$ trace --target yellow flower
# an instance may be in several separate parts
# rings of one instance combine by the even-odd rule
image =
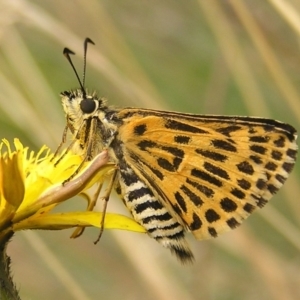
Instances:
[[[12,150],[8,141],[3,140],[0,146],[0,238],[7,234],[18,230],[31,229],[61,229],[79,226],[85,227],[90,226],[100,227],[101,213],[91,211],[60,213],[51,213],[52,209],[60,203],[78,194],[87,189],[96,182],[101,181],[108,174],[114,170],[114,165],[107,163],[108,159],[107,152],[103,151],[92,161],[84,164],[84,166],[73,178],[72,176],[82,161],[82,158],[69,152],[63,156],[59,163],[55,163],[54,156],[47,147],[43,146],[36,155],[27,148],[22,145],[19,140],[15,139],[14,143],[15,151]],[[120,215],[107,213],[105,216],[104,228],[112,228],[123,229],[140,232],[146,232],[143,228],[130,218]],[[69,178],[73,179],[66,181]]]

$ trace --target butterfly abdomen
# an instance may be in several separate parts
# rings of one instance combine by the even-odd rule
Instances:
[[[156,198],[152,192],[139,178],[129,166],[126,166],[126,169],[121,167],[119,174],[119,187],[116,189],[122,198],[127,207],[136,221],[146,229],[148,234],[157,241],[176,255],[178,259],[184,263],[193,260],[193,255],[185,239],[185,230],[181,224],[170,214],[165,206]]]

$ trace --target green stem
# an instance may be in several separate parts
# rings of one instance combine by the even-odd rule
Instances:
[[[21,300],[21,299],[18,294],[18,292],[12,279],[10,272],[10,265],[11,259],[7,256],[6,252],[8,243],[12,237],[14,233],[10,232],[0,238],[0,299],[3,300]]]

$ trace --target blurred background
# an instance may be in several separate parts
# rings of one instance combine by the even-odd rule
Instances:
[[[86,83],[90,90],[96,89],[99,95],[106,97],[111,105],[124,107],[129,106],[204,114],[249,115],[272,118],[287,122],[299,129],[300,121],[300,2],[296,0],[249,0],[225,1],[209,0],[161,1],[81,0],[69,1],[47,0],[41,1],[1,0],[0,8],[0,137],[12,141],[15,136],[32,149],[38,149],[44,144],[55,150],[60,141],[65,122],[59,96],[60,92],[78,87],[78,83],[70,66],[61,53],[66,46],[75,51],[74,63],[81,75],[84,37],[90,37],[97,45],[89,47]],[[40,231],[17,232],[9,246],[8,252],[12,259],[12,271],[22,299],[125,299],[174,299],[204,299],[223,300],[258,299],[265,300],[300,299],[300,190],[299,183],[300,169],[299,162],[286,184],[265,208],[251,216],[241,227],[215,240],[197,241],[190,235],[188,239],[197,260],[192,266],[183,266],[166,250],[146,235],[129,232],[106,230],[99,244],[92,244],[98,234],[97,229],[88,229],[83,236],[75,240],[68,239],[72,230],[58,232]],[[107,211],[127,213],[120,200],[112,196]],[[69,211],[84,207],[83,201],[76,199],[65,203],[64,208]]]

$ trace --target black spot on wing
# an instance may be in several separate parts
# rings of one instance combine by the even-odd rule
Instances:
[[[251,196],[255,201],[258,207],[262,208],[268,201],[262,197],[260,196],[254,195],[256,194],[251,194]]]
[[[259,156],[255,155],[250,155],[249,158],[254,162],[257,164],[262,164],[262,160]]]
[[[230,136],[231,133],[237,131],[241,129],[241,126],[235,125],[228,125],[230,126],[220,128],[216,130],[218,132],[227,136]]]
[[[246,203],[243,208],[245,212],[246,211],[247,213],[251,213],[255,210],[255,206],[251,205],[253,204],[247,203]]]
[[[297,150],[292,149],[288,149],[287,152],[287,156],[288,156],[293,159],[296,159],[297,154]]]
[[[200,207],[203,203],[203,202],[199,196],[192,192],[189,188],[184,185],[183,186],[182,184],[181,189],[184,193],[189,199],[190,200],[194,203],[196,207]]]
[[[283,184],[285,182],[286,178],[280,174],[276,174],[275,178],[281,183]]]
[[[244,179],[237,179],[237,182],[240,187],[245,190],[247,190],[251,188],[251,183],[248,181]]]
[[[234,218],[229,218],[231,219],[227,220],[227,223],[230,228],[233,229],[240,225],[240,223]]]
[[[166,170],[171,172],[175,172],[176,170],[176,168],[167,160],[163,158],[158,158],[157,161],[158,165],[162,168]]]
[[[236,165],[239,171],[240,171],[244,173],[249,175],[253,175],[254,171],[254,170],[251,164],[247,161],[244,161]]]
[[[187,132],[192,133],[207,134],[208,132],[204,130],[194,126],[176,120],[170,119],[168,119],[165,124],[165,127],[173,130]]]
[[[230,192],[230,193],[239,199],[243,199],[247,196],[246,195],[242,190],[235,188],[233,188]]]
[[[205,181],[209,183],[218,187],[220,187],[222,186],[222,182],[220,180],[213,176],[208,173],[198,169],[195,168],[191,170],[191,174],[192,176]]]
[[[211,227],[208,227],[208,231],[211,236],[215,238],[218,236],[217,231],[216,232],[215,228]]]
[[[189,143],[191,138],[187,136],[179,135],[180,136],[175,136],[174,138],[174,142],[178,143],[179,144],[187,144]]]
[[[183,211],[186,213],[187,211],[186,203],[184,199],[179,192],[177,192],[174,194],[176,201],[177,199],[177,202]]]
[[[275,146],[279,147],[280,148],[285,147],[285,138],[282,136],[281,135],[278,139],[273,142]]]
[[[215,193],[214,190],[204,185],[200,184],[197,182],[193,181],[188,178],[186,179],[186,183],[190,184],[192,186],[207,197],[209,198],[213,197]]]
[[[237,150],[235,146],[231,143],[227,141],[223,140],[215,139],[217,140],[212,140],[211,142],[213,146],[217,149],[221,149],[225,151],[233,152],[237,152]]]
[[[274,131],[274,125],[272,124],[265,124],[263,127],[266,132],[269,132]]]
[[[174,162],[175,165],[177,165],[176,169],[178,167],[184,157],[184,151],[178,148],[174,147],[168,147],[164,146],[160,147],[158,145],[158,148],[162,149],[162,150],[167,152],[169,154],[173,155],[175,157]],[[179,163],[178,165],[176,164],[175,163],[176,158],[180,158],[177,160]]]
[[[249,141],[259,143],[266,143],[268,142],[270,138],[267,136],[251,136],[249,139]]]
[[[206,170],[211,173],[227,180],[231,179],[230,178],[227,172],[223,169],[208,162],[204,162],[204,164],[203,165]]]
[[[175,172],[179,167],[181,163],[184,156],[184,151],[183,151],[180,149],[173,147],[167,147],[163,146],[159,148],[161,149],[169,154],[170,154],[174,157],[172,162],[170,162],[166,159],[161,157],[157,159],[157,163],[160,164],[158,165],[168,171],[173,172]]]
[[[134,127],[134,134],[140,136],[141,136],[145,133],[147,129],[147,125],[145,124],[141,124]]]
[[[275,171],[277,169],[277,165],[276,164],[272,162],[268,162],[265,166],[266,169],[271,171]]]
[[[179,158],[183,158],[184,156],[184,151],[178,148],[174,147],[168,147],[164,146],[160,147],[158,145],[158,148],[160,148],[165,151],[174,156]]]
[[[224,211],[228,213],[230,212],[234,212],[238,207],[236,203],[234,201],[227,197],[224,198],[220,201],[221,207]]]
[[[253,128],[255,127],[250,126],[248,131],[250,135],[251,134],[255,134],[257,131]]]
[[[253,144],[255,145],[250,145],[250,150],[256,153],[258,153],[264,155],[266,153],[267,149],[264,147],[259,145]]]
[[[274,149],[271,153],[272,158],[275,160],[276,160],[280,161],[282,158],[282,153],[279,151],[275,150]]]
[[[284,164],[283,162],[282,168],[288,173],[290,173],[292,170],[294,166],[294,164],[285,162]]]
[[[208,209],[205,213],[205,217],[207,221],[207,222],[211,223],[215,222],[220,219],[220,215],[214,210],[212,209]]]
[[[197,214],[193,213],[193,220],[191,224],[190,223],[189,227],[191,231],[199,230],[202,226],[202,224],[203,224],[201,220]]]
[[[203,157],[211,159],[215,161],[221,162],[225,162],[228,158],[226,155],[213,151],[205,150],[201,149],[197,149],[194,151],[198,154],[202,155]]]
[[[143,151],[147,151],[147,148],[152,148],[157,147],[157,143],[154,142],[149,140],[144,140],[140,142],[136,145]]]
[[[261,190],[265,189],[266,185],[266,181],[264,179],[260,178],[259,178],[256,183],[256,187]]]
[[[272,184],[268,184],[267,187],[270,192],[272,195],[276,194],[276,193],[278,190],[279,189]]]

